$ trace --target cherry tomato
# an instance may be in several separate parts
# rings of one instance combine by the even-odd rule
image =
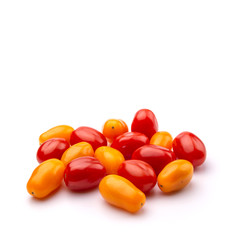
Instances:
[[[127,179],[131,182],[139,189],[143,192],[146,193],[150,191],[155,185],[157,181],[157,178],[155,172],[151,166],[147,163],[143,161],[137,160],[129,160],[123,162],[118,170],[118,175],[119,175]]]
[[[150,140],[150,144],[161,146],[166,148],[170,150],[172,149],[172,143],[173,139],[170,133],[163,131],[159,132],[156,132],[152,137]]]
[[[141,133],[135,132],[127,132],[117,137],[113,142],[111,146],[111,147],[116,149],[120,151],[124,156],[125,160],[130,159],[131,159],[132,153],[138,148],[144,145],[149,143],[149,141],[148,137]]]
[[[73,145],[80,142],[86,142],[90,143],[93,148],[94,151],[99,147],[108,145],[107,144],[107,141],[104,135],[100,132],[92,128],[88,127],[80,127],[78,128],[72,132],[72,134],[70,138],[70,142],[72,146]]]
[[[145,194],[141,191],[132,183],[128,180],[122,177],[117,175],[112,174],[104,177],[101,181],[99,185],[99,190],[103,198],[109,203],[115,206],[123,209],[132,213],[134,213],[141,209],[145,202],[146,198]]]
[[[69,163],[66,167],[64,174],[64,180],[66,185],[70,190],[75,191],[79,191],[91,189],[98,186],[100,181],[106,175],[106,171],[104,167],[96,158],[92,157],[82,157],[75,159]]]
[[[65,167],[63,163],[57,159],[50,159],[43,162],[36,167],[31,176],[27,184],[27,190],[29,194],[37,198],[43,198],[47,196],[52,192],[58,188],[61,184],[63,177]]]
[[[176,159],[175,154],[171,151],[165,148],[159,146],[153,145],[147,144],[149,145],[145,145],[137,149],[132,155],[132,159],[136,159],[144,161],[151,165],[155,172],[157,176],[161,170],[170,162]]]
[[[191,181],[193,174],[193,166],[189,161],[180,159],[172,162],[166,165],[163,170],[159,174],[157,179],[159,188],[164,192],[170,192],[177,191],[183,188]]]
[[[195,167],[199,166],[204,163],[204,162],[206,158],[206,149],[204,144],[197,136],[190,132],[183,132],[176,136],[172,144],[173,146],[173,150],[177,158],[189,160],[193,165]]]
[[[111,147],[105,146],[101,146],[103,147],[99,147],[95,152],[95,156],[102,164],[105,167],[107,174],[116,174],[121,163],[125,160],[124,157],[121,152]]]
[[[68,142],[65,139],[61,138],[53,138],[46,141],[43,144],[42,143],[38,149],[37,154],[37,159],[39,163],[52,158],[55,158],[60,160],[63,154],[70,146]]]
[[[158,130],[158,123],[156,118],[154,114],[151,110],[147,109],[141,109],[135,114],[131,127],[131,131],[134,132],[139,132],[145,134],[149,139],[150,140],[154,133],[155,134]]]
[[[107,139],[109,143],[112,143],[115,138],[122,134],[126,132],[128,132],[128,127],[126,123],[122,120],[112,119],[110,119],[106,121],[103,127],[103,134]]]
[[[62,156],[61,161],[64,163],[65,167],[68,163],[77,158],[87,156],[94,156],[94,152],[92,147],[89,143],[85,142],[81,142],[73,145],[64,152]]]
[[[53,138],[63,138],[67,141],[69,142],[70,138],[71,135],[74,129],[71,127],[67,125],[61,125],[54,127],[41,134],[39,138],[39,143],[41,144],[47,140]]]

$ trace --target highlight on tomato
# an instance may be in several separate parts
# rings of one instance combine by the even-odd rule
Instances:
[[[188,185],[192,178],[194,170],[193,166],[189,161],[181,159],[180,159],[173,161],[165,166],[164,168],[159,174],[157,179],[159,188],[164,192],[167,193],[181,190],[182,189]]]
[[[103,134],[106,138],[109,143],[112,143],[115,138],[121,135],[126,132],[128,132],[128,127],[126,123],[122,120],[118,119],[109,119],[104,123],[103,130],[102,129]]]
[[[105,200],[112,205],[125,210],[131,213],[134,213],[140,210],[144,204],[146,200],[146,197],[144,193],[135,186],[135,185],[125,178],[121,176],[113,174],[111,174],[106,176],[100,181],[99,188],[100,193]]]
[[[132,159],[136,159],[144,161],[151,165],[157,176],[161,170],[169,163],[176,159],[175,154],[171,151],[165,148],[155,145],[147,144],[135,150],[132,155]]]
[[[138,132],[142,133],[148,137],[149,139],[150,140],[153,135],[158,131],[158,123],[157,119],[155,115],[151,110],[147,109],[140,109],[135,115],[131,125],[131,131],[134,132]]]
[[[99,147],[95,152],[95,156],[102,164],[105,167],[107,174],[116,174],[119,168],[123,161],[125,161],[123,154],[119,151],[111,147],[107,146],[101,146],[103,147]]]
[[[88,127],[82,126],[73,131],[71,135],[70,140],[71,145],[73,145],[80,142],[88,142],[92,146],[94,151],[99,147],[103,146],[107,146],[107,141],[104,135],[100,132],[95,129]]]
[[[63,154],[70,146],[66,139],[62,138],[53,138],[44,142],[39,146],[36,157],[37,157],[37,161],[40,163],[49,159],[55,158],[60,160]]]
[[[144,145],[149,143],[149,141],[148,137],[141,133],[137,132],[127,132],[119,136],[115,139],[111,145],[111,147],[116,149],[120,151],[123,155],[125,159],[126,160],[131,159],[133,152],[138,148]]]
[[[55,190],[60,187],[61,184],[63,179],[63,176],[65,168],[64,163],[57,159],[50,159],[43,162],[36,167],[27,183],[27,190],[29,194],[36,198],[44,198],[46,197]]]
[[[70,142],[70,137],[72,133],[74,130],[71,126],[65,125],[58,125],[48,130],[40,135],[39,139],[39,143],[41,144],[46,141],[53,138],[63,138],[68,142]]]
[[[151,144],[159,146],[166,148],[170,150],[172,149],[172,143],[173,139],[170,133],[165,131],[159,131],[161,132],[157,132],[151,137],[150,141],[150,145]]]
[[[139,160],[127,160],[129,161],[124,161],[120,166],[118,170],[118,175],[119,175],[127,179],[131,182],[139,189],[143,192],[146,193],[150,191],[156,184],[157,180],[157,177],[153,168],[146,162]]]
[[[195,134],[186,131],[181,133],[175,137],[172,144],[173,146],[173,150],[175,154],[178,159],[184,159],[189,161],[194,165],[192,166],[197,167],[201,165],[205,162],[207,153],[206,148],[204,144],[200,138],[198,138]]]
[[[75,191],[79,191],[88,190],[97,187],[102,178],[106,175],[106,170],[102,164],[94,157],[82,157],[75,159],[69,163],[66,167],[64,174],[64,181],[69,190]]]
[[[94,156],[94,151],[92,147],[89,143],[85,142],[81,142],[73,145],[64,152],[61,158],[61,161],[64,163],[65,167],[68,163],[77,158],[87,156]]]

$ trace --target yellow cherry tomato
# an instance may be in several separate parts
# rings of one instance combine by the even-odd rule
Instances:
[[[63,138],[67,140],[68,142],[70,141],[70,137],[72,133],[74,130],[71,126],[65,125],[60,125],[52,128],[41,134],[39,138],[39,143],[41,144],[47,140],[53,138]]]
[[[156,145],[167,148],[167,149],[171,150],[172,148],[172,143],[173,139],[170,133],[163,131],[159,131],[161,132],[157,132],[151,137],[150,142],[150,144]]]
[[[47,196],[61,185],[63,178],[65,168],[64,163],[57,159],[50,159],[43,162],[35,168],[27,184],[27,190],[29,194],[37,198],[43,198]]]
[[[114,139],[120,135],[121,135],[126,132],[128,132],[128,127],[126,123],[122,120],[116,119],[110,119],[106,121],[103,127],[103,134],[107,139],[109,143],[112,143]]]
[[[61,158],[61,161],[64,163],[65,167],[68,163],[77,158],[87,156],[94,156],[94,151],[92,147],[89,143],[85,142],[81,142],[73,145],[64,152]]]
[[[123,209],[132,213],[134,213],[141,209],[141,208],[144,204],[146,200],[146,197],[144,193],[138,189],[135,185],[125,178],[121,177],[122,176],[111,174],[113,175],[108,175],[104,177],[101,181],[99,185],[99,190],[103,198],[109,203],[115,206]]]
[[[170,192],[177,191],[183,188],[191,181],[193,174],[194,170],[193,166],[189,161],[181,159],[180,159],[173,161],[166,165],[163,169],[159,174],[157,179],[159,188],[164,192]]]
[[[102,147],[97,148],[95,152],[95,156],[102,164],[105,167],[107,175],[108,174],[117,174],[117,172],[122,162],[125,160],[123,154],[119,151],[111,147],[106,146],[102,146]]]

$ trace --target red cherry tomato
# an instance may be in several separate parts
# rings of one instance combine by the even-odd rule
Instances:
[[[80,127],[78,128],[72,132],[70,139],[71,146],[72,145],[73,145],[80,142],[87,142],[91,144],[93,148],[94,151],[99,147],[108,145],[107,144],[107,141],[104,135],[100,132],[92,128],[88,127]]]
[[[41,144],[37,152],[37,161],[40,163],[49,159],[55,158],[60,160],[63,154],[70,146],[68,142],[63,138],[53,138],[51,139],[50,139]]]
[[[119,175],[127,179],[131,182],[139,189],[143,192],[149,192],[155,185],[157,181],[157,178],[155,173],[152,167],[147,163],[143,161],[137,160],[129,160],[122,163],[118,171],[118,175]]]
[[[167,149],[160,146],[154,145],[146,145],[137,149],[132,155],[132,159],[136,159],[144,161],[151,165],[155,172],[157,176],[160,172],[167,164],[176,159],[175,154],[171,151]]]
[[[149,143],[149,141],[148,137],[141,133],[135,132],[127,132],[117,137],[113,142],[111,146],[111,147],[116,149],[120,151],[124,156],[125,160],[130,159],[131,159],[132,153],[138,148],[144,145]]]
[[[75,191],[87,190],[92,188],[97,187],[102,178],[106,175],[106,171],[102,164],[95,158],[93,157],[81,157],[73,160],[67,165],[64,174],[64,181],[66,185],[70,190]]]
[[[172,144],[174,153],[178,159],[184,159],[190,161],[194,167],[200,166],[205,161],[206,157],[206,149],[204,144],[197,136],[190,132],[183,132],[176,136]]]
[[[131,131],[134,132],[139,132],[144,134],[150,139],[158,130],[158,123],[156,118],[154,114],[151,110],[145,109],[141,109],[135,114],[131,127]]]

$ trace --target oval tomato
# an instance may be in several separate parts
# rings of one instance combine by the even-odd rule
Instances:
[[[129,160],[124,162],[123,162],[118,170],[118,175],[119,175],[127,179],[131,182],[139,189],[144,193],[148,192],[155,186],[157,179],[155,172],[151,166],[147,163],[143,161],[139,160]]]
[[[135,132],[127,132],[117,137],[113,142],[111,146],[111,147],[116,149],[120,151],[124,156],[125,160],[130,159],[131,159],[132,153],[138,148],[144,145],[149,143],[149,141],[148,137],[141,133]]]
[[[99,185],[99,190],[103,198],[109,203],[115,206],[123,209],[132,213],[134,213],[141,209],[141,208],[144,204],[146,200],[146,197],[144,193],[140,190],[132,183],[128,180],[127,179],[117,175],[112,174],[104,177],[101,181]]]
[[[65,166],[70,162],[75,159],[81,157],[89,156],[93,157],[94,156],[94,152],[92,147],[89,143],[85,142],[81,142],[73,145],[64,152],[62,156],[61,160],[64,164]]]
[[[128,127],[126,123],[122,120],[114,119],[110,119],[106,121],[103,127],[103,134],[107,139],[109,143],[112,143],[115,138],[122,134],[126,132],[128,132]]]
[[[165,148],[159,146],[153,145],[146,145],[137,149],[132,155],[132,159],[136,159],[144,161],[151,165],[155,172],[157,176],[159,173],[167,164],[176,159],[175,154],[171,151]]]
[[[167,148],[167,149],[171,150],[172,148],[172,143],[173,139],[170,133],[163,131],[159,131],[161,132],[156,132],[152,137],[150,140],[150,144],[156,145]]]
[[[147,109],[141,109],[135,114],[131,127],[131,131],[134,132],[139,132],[145,134],[149,139],[150,140],[154,133],[155,134],[158,130],[158,123],[156,118],[154,114],[151,110]]]
[[[80,127],[78,128],[72,132],[70,139],[71,146],[72,145],[73,145],[80,142],[86,142],[90,143],[94,150],[95,151],[98,147],[105,146],[107,145],[107,141],[104,135],[100,132],[92,128],[88,127]]]
[[[50,159],[43,162],[36,167],[33,172],[27,184],[27,190],[29,194],[37,198],[43,198],[47,196],[61,185],[65,168],[64,164],[60,161],[57,159]]]
[[[95,152],[95,156],[102,164],[105,167],[107,174],[116,174],[119,167],[124,160],[125,160],[124,157],[121,152],[111,147],[107,146],[101,146],[103,147],[99,147]]]
[[[46,141],[38,148],[37,155],[37,161],[40,163],[46,160],[53,158],[59,159],[60,160],[63,154],[70,146],[68,142],[65,139],[61,138],[53,138]]]
[[[193,165],[195,167],[200,166],[205,161],[206,157],[206,149],[204,144],[197,136],[190,132],[183,132],[174,138],[172,145],[173,146],[173,150],[177,158],[184,159],[190,161]]]
[[[75,159],[69,163],[66,167],[64,174],[64,181],[66,185],[70,190],[75,191],[87,190],[92,188],[97,187],[102,178],[106,175],[106,171],[104,167],[96,158],[92,157],[82,157]]]
[[[193,166],[189,161],[181,159],[173,161],[165,166],[158,176],[157,181],[158,179],[158,185],[160,189],[164,192],[170,192],[177,191],[182,189],[191,181],[193,174],[194,171]]]
[[[48,130],[40,135],[39,139],[39,143],[41,144],[49,139],[56,138],[64,138],[65,140],[69,142],[70,138],[71,135],[74,129],[70,126],[66,125],[58,125]]]

